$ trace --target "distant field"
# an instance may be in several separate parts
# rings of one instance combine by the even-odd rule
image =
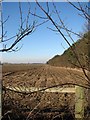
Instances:
[[[42,66],[42,64],[3,64],[2,71],[3,73],[8,72],[13,72],[25,70],[31,69],[31,67],[35,67]]]

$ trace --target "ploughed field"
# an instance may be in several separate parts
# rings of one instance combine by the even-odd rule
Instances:
[[[12,117],[14,120],[19,117],[17,116],[22,117],[24,118],[21,120],[25,120],[27,117],[27,120],[31,120],[33,119],[38,120],[50,119],[55,120],[53,119],[59,118],[62,120],[62,116],[67,118],[63,118],[63,119],[68,120],[72,117],[71,119],[73,120],[74,108],[75,99],[75,95],[73,92],[69,93],[63,93],[59,92],[59,89],[63,89],[68,87],[73,88],[76,86],[70,84],[77,84],[84,85],[88,83],[85,80],[85,78],[81,70],[62,67],[48,66],[50,65],[42,64],[5,64],[7,65],[3,65],[3,85],[5,88],[3,91],[3,96],[2,94],[3,102],[3,114],[7,119],[8,114],[4,115],[9,111],[11,111],[11,117],[10,119],[12,120]],[[51,88],[51,91],[48,89]],[[64,84],[64,86],[61,85]]]

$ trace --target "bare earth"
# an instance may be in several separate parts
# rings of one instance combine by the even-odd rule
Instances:
[[[75,85],[68,85],[67,84],[68,83],[84,85],[88,84],[87,83],[83,74],[81,70],[68,68],[62,67],[55,67],[47,65],[40,65],[34,64],[30,65],[30,64],[25,65],[20,64],[22,65],[4,65],[3,68],[3,86],[4,86],[11,89],[12,88],[16,90],[23,91],[22,88],[27,91],[27,90],[29,91],[31,89],[50,88],[50,86],[53,90],[53,92],[47,92],[48,90],[42,92],[38,91],[39,92],[31,93],[26,95],[19,93],[17,93],[13,91],[9,91],[3,92],[3,102],[4,100],[3,107],[3,114],[7,111],[13,109],[18,109],[22,111],[24,111],[25,115],[31,114],[28,116],[32,118],[33,114],[39,112],[37,113],[41,113],[41,111],[44,111],[43,114],[45,114],[45,110],[47,111],[48,116],[48,120],[50,116],[50,119],[55,117],[56,115],[60,114],[60,111],[64,111],[63,110],[65,107],[69,109],[74,112],[75,95],[74,92],[70,93],[60,93],[57,91],[55,92],[56,89],[55,86],[61,85],[62,84],[66,84],[66,85],[62,86],[59,86],[59,90],[62,87],[66,89],[68,88],[66,87],[71,87],[73,90],[74,86]],[[51,115],[52,111],[54,111],[53,116],[52,113]],[[53,86],[55,87],[53,88],[51,87]],[[31,112],[32,114],[29,113]],[[56,113],[55,111],[56,109]],[[34,119],[36,120],[36,118]],[[44,120],[44,118],[42,119]]]

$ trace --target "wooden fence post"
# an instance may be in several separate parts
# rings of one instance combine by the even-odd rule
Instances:
[[[76,91],[75,94],[75,119],[78,120],[84,120],[84,99],[85,97],[84,92],[84,88],[79,86],[75,86]]]

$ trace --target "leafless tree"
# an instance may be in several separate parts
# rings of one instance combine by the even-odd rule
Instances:
[[[5,25],[7,25],[7,23],[9,20],[9,15],[5,20],[4,18],[3,5],[3,1],[1,0],[0,3],[0,19],[1,17],[0,22],[0,31],[1,29],[0,34],[0,50],[1,54],[3,52],[14,52],[12,51],[16,52],[22,48],[22,46],[20,47],[17,46],[18,43],[27,36],[31,35],[37,28],[38,27],[43,24],[47,22],[48,22],[48,20],[44,20],[42,23],[42,21],[38,22],[35,20],[35,17],[32,19],[30,15],[31,15],[31,10],[30,3],[28,3],[27,10],[27,14],[25,19],[23,16],[23,10],[22,3],[20,2],[18,2],[19,12],[19,20],[20,24],[18,26],[18,30],[16,31],[17,33],[15,35],[11,36],[7,36],[7,31],[9,31],[9,29],[7,30],[5,30]],[[12,109],[11,111],[7,111],[3,117],[1,118],[4,119],[4,117],[10,113],[12,113]],[[2,89],[1,87],[2,91],[6,90],[7,91],[6,87],[3,86],[3,80],[2,83]],[[9,115],[8,118],[9,119],[11,119]],[[19,21],[14,21],[17,22]],[[10,96],[9,97],[10,99]]]
[[[69,38],[72,42],[73,43],[74,43],[74,38],[73,40],[72,34],[76,35],[82,38],[84,37],[84,39],[87,39],[87,38],[85,38],[84,34],[82,35],[78,34],[80,33],[76,33],[71,29],[70,29],[66,26],[64,21],[63,20],[60,15],[61,14],[57,8],[56,4],[53,2],[52,1],[53,7],[53,13],[57,16],[58,20],[56,20],[54,16],[54,19],[53,16],[51,12],[50,11],[49,3],[47,1],[46,5],[46,9],[37,1],[39,0],[35,0],[38,6],[45,15],[46,17],[47,15],[47,19],[51,22],[55,29],[49,27],[49,29],[61,35],[63,39],[69,46],[72,52],[75,57],[75,58],[78,63],[78,65],[71,61],[70,62],[70,63],[79,68],[81,68],[82,71],[85,77],[87,82],[88,82],[88,86],[90,86],[90,67],[89,69],[90,65],[90,49],[89,51],[90,46],[90,42],[87,43],[89,43],[87,50],[88,48],[88,52],[87,61],[84,62],[87,62],[88,66],[88,68],[83,67],[83,65],[80,59],[80,55],[79,55],[75,44],[72,44],[75,46],[73,48],[72,45],[70,41],[69,42]],[[77,10],[79,15],[84,19],[86,20],[87,24],[84,26],[86,26],[85,30],[86,34],[88,34],[88,41],[90,40],[90,16],[89,11],[90,13],[90,6],[89,8],[88,4],[85,4],[83,7],[82,3],[81,3],[77,1],[77,5],[76,5],[72,2],[71,2],[68,0],[66,1],[74,8],[72,9],[76,9]],[[82,52],[81,50],[82,58],[86,57],[82,54]],[[87,68],[87,72],[86,70]],[[88,97],[89,99],[89,96]]]
[[[67,28],[64,21],[63,20],[60,15],[60,13],[57,8],[54,2],[52,2],[53,6],[53,11],[58,18],[58,21],[57,21],[53,18],[51,13],[50,12],[50,8],[48,4],[49,4],[47,1],[46,5],[47,9],[44,9],[41,5],[37,0],[35,0],[38,6],[43,12],[47,17],[48,20],[52,23],[55,28],[55,29],[50,28],[49,26],[49,30],[50,29],[53,31],[58,33],[63,37],[64,41],[68,44],[71,49],[71,50],[73,53],[78,63],[78,65],[77,65],[74,63],[70,61],[71,63],[72,64],[73,64],[78,67],[81,68],[84,74],[87,79],[88,84],[90,85],[90,78],[86,72],[84,67],[83,66],[81,62],[78,53],[77,55],[77,50],[75,48],[75,44],[74,47],[72,47],[71,42],[69,40],[70,38],[71,40],[74,44],[74,38],[73,40],[72,34],[76,35],[80,37],[81,37],[83,36],[78,33],[76,33],[71,29]],[[90,30],[89,27],[90,29],[90,17],[89,12],[88,12],[90,8],[88,7],[90,6],[86,5],[83,7],[80,2],[78,2],[78,6],[74,4],[75,3],[69,1],[69,0],[66,1],[78,11],[80,16],[84,18],[87,22],[88,30],[88,34]],[[65,33],[63,31],[64,29]],[[65,34],[66,32],[66,36]],[[67,35],[68,37],[66,37]],[[67,38],[69,37],[69,39]],[[88,55],[87,57],[89,57]],[[89,58],[88,59],[89,61]]]
[[[73,64],[78,67],[81,68],[86,78],[86,80],[88,83],[88,87],[80,85],[79,86],[81,87],[88,88],[90,89],[90,80],[89,76],[86,71],[86,70],[83,66],[81,62],[77,53],[77,49],[76,51],[75,46],[73,48],[67,37],[65,36],[68,36],[74,44],[74,38],[73,40],[72,34],[76,35],[80,37],[81,37],[83,36],[79,34],[74,32],[72,29],[67,28],[59,13],[59,12],[55,4],[55,3],[52,2],[54,10],[53,12],[57,15],[59,22],[59,23],[53,19],[52,14],[51,12],[50,14],[50,9],[48,1],[46,4],[47,9],[44,9],[41,5],[37,0],[35,0],[37,5],[38,5],[39,8],[43,11],[46,16],[47,17],[39,16],[38,14],[30,12],[30,8],[29,8],[26,20],[24,21],[22,17],[22,10],[20,2],[19,4],[20,20],[20,27],[18,33],[14,36],[11,37],[7,39],[5,39],[6,32],[4,32],[4,25],[6,21],[7,23],[8,17],[4,22],[3,18],[3,14],[1,11],[1,24],[2,32],[1,36],[0,40],[1,38],[1,43],[6,43],[6,41],[8,41],[14,38],[15,38],[15,40],[9,48],[8,49],[6,44],[4,44],[4,46],[0,51],[0,52],[15,51],[19,50],[18,48],[14,49],[14,48],[17,44],[18,43],[26,36],[30,34],[35,30],[37,26],[41,25],[47,21],[50,21],[53,25],[56,28],[54,29],[49,27],[47,27],[51,30],[60,34],[69,46],[70,47],[72,51],[75,56],[76,60],[78,61],[78,65],[77,65],[73,63],[70,64]],[[86,7],[84,8],[83,9],[81,5],[79,1],[78,3],[79,7],[78,7],[71,2],[67,0],[69,4],[73,6],[74,8],[80,12],[80,16],[89,21],[87,22],[90,23],[89,20],[90,22],[90,15],[89,15],[87,10],[90,9],[88,6],[84,6]],[[29,16],[30,14],[35,16],[39,18],[44,20],[45,21],[37,25],[36,20],[35,22],[34,20],[32,25],[29,24]],[[34,93],[32,92],[30,92],[26,93],[26,92],[10,90],[10,89],[3,86],[3,90],[6,91],[12,91],[16,93],[22,94],[26,95]],[[38,105],[29,113],[29,114],[27,118],[27,120],[28,120],[31,114],[35,109]],[[60,85],[51,86],[51,88],[65,85],[67,84],[58,84]],[[43,91],[47,89],[49,88],[45,88],[37,91],[34,92],[42,91]],[[73,83],[67,83],[68,85],[72,85],[72,84]],[[63,31],[67,32],[66,33],[66,35],[65,35]],[[73,84],[74,85],[78,85],[79,84]],[[25,26],[27,27],[24,27]]]
[[[38,26],[42,25],[44,23],[48,21],[45,21],[41,23],[37,23],[37,22],[34,18],[33,22],[32,20],[30,17],[30,12],[31,10],[30,5],[26,8],[28,8],[27,13],[27,14],[26,18],[23,18],[23,11],[21,2],[19,2],[19,12],[20,16],[19,21],[20,19],[20,24],[18,30],[18,32],[14,35],[10,37],[11,36],[7,36],[7,30],[5,30],[4,26],[7,22],[9,19],[9,15],[5,20],[3,17],[3,13],[4,15],[3,11],[3,7],[2,3],[4,2],[0,1],[0,10],[1,8],[0,13],[1,17],[0,24],[1,33],[0,40],[0,44],[2,44],[2,49],[1,47],[0,52],[8,52],[17,51],[23,46],[19,47],[15,46],[23,39],[27,36],[32,34]],[[7,41],[8,43],[10,40],[11,44],[9,47],[8,45]],[[31,20],[32,22],[30,22]]]

